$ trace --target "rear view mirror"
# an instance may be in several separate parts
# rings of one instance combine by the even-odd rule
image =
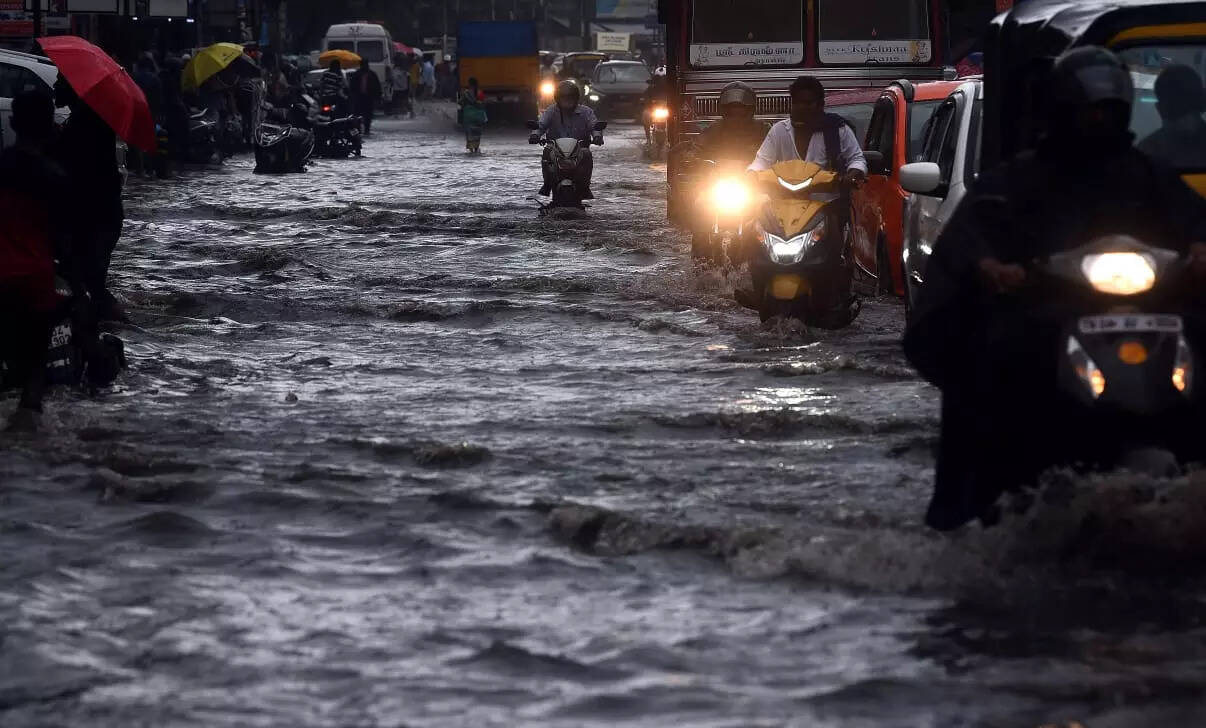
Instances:
[[[530,120],[525,123],[526,128],[534,131],[539,129],[538,124],[535,120]]]
[[[605,130],[609,122],[603,121],[597,121],[592,129],[597,132],[601,132]]]
[[[887,162],[882,152],[874,150],[868,150],[863,153],[868,166],[869,173],[880,175],[888,175],[889,171],[887,167]]]
[[[909,192],[919,194],[932,194],[941,187],[941,171],[937,163],[927,162],[915,162],[904,165],[900,168],[900,183],[902,188]]]

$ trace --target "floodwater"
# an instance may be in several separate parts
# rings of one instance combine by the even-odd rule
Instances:
[[[428,119],[382,123],[359,160],[317,162],[307,175],[256,177],[245,160],[169,182],[130,182],[126,233],[114,263],[114,289],[129,305],[129,372],[96,398],[60,391],[49,400],[43,435],[0,439],[0,724],[7,726],[1031,726],[1075,720],[1090,728],[1206,724],[1206,612],[1201,565],[1206,554],[1206,500],[1199,475],[1165,482],[1054,473],[1035,504],[993,529],[934,536],[919,525],[931,475],[937,394],[913,376],[898,350],[903,311],[894,301],[871,301],[850,330],[811,337],[789,326],[764,326],[730,300],[739,277],[693,271],[686,238],[664,222],[664,168],[641,159],[638,128],[618,126],[596,155],[596,202],[586,215],[540,219],[534,203],[539,153],[516,131],[487,130],[481,158],[467,158],[455,130]]]

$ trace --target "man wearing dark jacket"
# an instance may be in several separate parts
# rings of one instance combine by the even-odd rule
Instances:
[[[55,87],[57,103],[70,107],[71,114],[58,139],[54,157],[68,175],[70,199],[73,207],[71,218],[73,244],[83,283],[91,297],[101,320],[122,320],[125,314],[107,289],[107,276],[112,254],[121,235],[124,218],[122,202],[122,181],[116,158],[116,135],[112,128],[83,101],[61,75]]]
[[[54,129],[54,103],[47,93],[27,92],[13,99],[11,122],[18,143],[0,153],[0,360],[8,367],[4,379],[23,387],[18,407],[10,421],[10,429],[33,429],[41,411],[46,371],[46,358],[57,301],[55,291],[55,257],[70,265],[66,219],[67,181],[63,172],[46,154]]]
[[[1153,245],[1200,254],[1206,250],[1189,242],[1206,240],[1206,203],[1175,175],[1136,151],[1128,128],[1134,91],[1128,69],[1112,54],[1100,48],[1082,48],[1060,57],[1052,72],[1048,97],[1057,101],[1049,111],[1046,136],[1037,149],[983,174],[936,241],[916,311],[904,338],[905,353],[921,374],[942,390],[942,424],[934,493],[926,517],[927,525],[940,530],[951,530],[977,517],[989,523],[995,516],[994,503],[1003,491],[1025,485],[1062,454],[1058,448],[1068,441],[1052,414],[1060,333],[1026,315],[1016,294],[1027,282],[1026,262],[1082,246],[1105,235],[1129,235]]]
[[[362,117],[366,136],[371,133],[372,121],[376,106],[382,96],[382,87],[376,73],[371,69],[368,60],[362,60],[360,67],[352,77],[350,84],[354,113]]]

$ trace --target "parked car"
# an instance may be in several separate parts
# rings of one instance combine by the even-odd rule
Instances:
[[[17,140],[10,123],[12,102],[15,97],[27,91],[36,90],[53,93],[53,87],[58,75],[57,67],[47,57],[7,50],[0,50],[0,127],[4,131],[0,137],[0,148],[11,146]],[[65,111],[59,118],[60,123],[65,119]]]
[[[599,118],[633,118],[640,121],[643,110],[643,99],[652,77],[647,67],[642,62],[624,61],[607,61],[596,66],[585,99],[586,104],[594,108]]]
[[[572,52],[564,55],[561,60],[561,66],[558,72],[558,80],[574,80],[581,88],[589,84],[595,69],[599,64],[610,59],[607,54],[598,52]]]
[[[901,265],[903,245],[903,208],[908,194],[900,184],[899,169],[920,153],[923,130],[935,111],[961,83],[956,81],[939,81],[914,84],[905,79],[891,84],[880,93],[865,138],[864,148],[869,170],[868,182],[852,195],[853,256],[858,269],[875,281],[878,290],[904,296],[904,276]]]
[[[918,161],[903,166],[899,171],[901,186],[911,194],[904,209],[904,243],[902,262],[905,279],[906,312],[912,312],[919,290],[925,279],[925,269],[938,236],[978,175],[983,101],[983,82],[978,79],[964,82],[942,103],[926,126]]]

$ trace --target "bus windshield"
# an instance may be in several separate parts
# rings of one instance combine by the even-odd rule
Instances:
[[[929,18],[929,4],[927,0],[817,0],[817,30],[819,61],[828,64],[906,63],[922,64],[930,62],[932,55],[932,42]]]
[[[759,0],[757,12],[752,12],[749,0],[693,0],[692,9],[690,52],[691,64],[696,67],[723,67],[761,65],[794,65],[802,62],[804,58],[803,1],[799,0]]]

